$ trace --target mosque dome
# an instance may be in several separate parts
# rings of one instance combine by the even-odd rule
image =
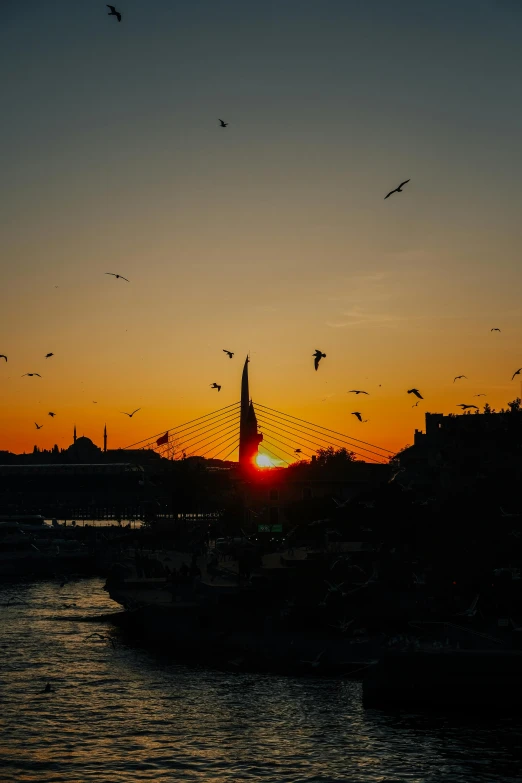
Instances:
[[[97,446],[88,438],[84,436],[76,438],[75,442],[67,449],[68,454],[77,462],[84,462],[97,461],[101,453],[101,449]]]

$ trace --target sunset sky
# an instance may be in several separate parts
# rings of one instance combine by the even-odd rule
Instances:
[[[520,381],[510,377],[522,364],[522,3],[512,0],[120,0],[121,25],[95,0],[4,0],[1,6],[0,210],[2,289],[0,360],[0,448],[18,452],[71,444],[73,426],[100,445],[105,422],[111,448],[123,446],[238,400],[243,359],[250,352],[251,395],[261,403],[393,450],[412,442],[414,429],[423,427],[425,411],[456,413],[458,403],[488,402],[497,409],[520,394]],[[426,398],[417,408],[406,391],[414,385]],[[312,354],[317,347],[328,355],[314,372]],[[403,193],[383,200],[387,192],[409,177]],[[368,398],[346,394],[352,388],[370,391]],[[357,409],[369,420],[362,425],[350,414]],[[124,274],[131,283],[109,277],[105,272]],[[131,420],[120,413],[142,408]],[[230,361],[221,349],[236,351]],[[20,376],[38,371],[43,378]]]

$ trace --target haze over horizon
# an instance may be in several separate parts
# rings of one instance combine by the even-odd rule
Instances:
[[[520,101],[522,7],[509,0],[441,0],[419,4],[412,0],[352,2],[348,0],[265,2],[155,0],[154,4],[122,0],[122,24],[107,16],[105,3],[26,0],[22,5],[8,1],[2,8],[0,63],[8,77],[0,87],[3,107],[1,208],[3,305],[0,320],[0,380],[2,393],[0,449],[18,452],[71,444],[73,426],[100,445],[106,422],[110,449],[126,445],[238,400],[244,356],[250,351],[250,390],[255,401],[395,451],[412,442],[414,429],[423,427],[425,412],[459,413],[458,403],[487,403],[497,409],[521,394],[520,380],[510,376],[522,365],[521,244],[522,105]],[[315,373],[312,355],[317,348],[327,354]],[[384,200],[387,192],[409,177],[403,192]],[[413,409],[412,386],[425,398]],[[351,388],[368,390],[368,397],[346,394]],[[130,283],[105,275],[106,271],[124,275]],[[353,411],[362,411],[366,424],[353,419]],[[141,409],[132,419],[120,413]]]

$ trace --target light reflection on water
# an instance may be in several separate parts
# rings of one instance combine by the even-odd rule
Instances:
[[[347,781],[374,783],[378,781],[515,783],[521,763],[522,725],[498,715],[488,720],[385,713],[362,710],[360,683],[222,673],[176,665],[169,660],[126,644],[115,629],[102,623],[60,622],[53,618],[98,614],[119,609],[102,589],[102,580],[90,579],[59,586],[59,582],[0,586],[0,782],[28,781],[42,783],[133,783],[137,781],[204,781],[208,783],[263,781],[267,783]],[[48,680],[54,688],[51,694],[41,693]]]

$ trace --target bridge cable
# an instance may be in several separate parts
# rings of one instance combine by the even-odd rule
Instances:
[[[308,442],[315,446],[317,445],[321,448],[324,448],[323,444],[317,442],[321,440],[325,441],[328,445],[332,445],[333,440],[340,440],[337,438],[329,438],[323,435],[316,435],[313,431],[305,430],[305,433],[317,437],[313,441],[305,437],[303,433],[294,427],[301,425],[293,425],[293,422],[284,422],[292,429],[288,429],[282,426],[276,418],[275,422],[271,414],[258,413],[257,417],[262,426],[270,425],[295,437],[297,435],[296,440]],[[389,459],[386,456],[357,445],[356,448],[378,456],[380,461]],[[353,453],[365,459],[377,462],[378,460],[373,459],[354,450],[352,445],[348,444]],[[265,416],[270,416],[271,418],[265,419]],[[346,448],[346,443],[341,443]],[[339,445],[335,443],[333,445]],[[384,461],[382,464],[386,464]]]
[[[269,436],[278,442],[290,448],[294,447],[285,440],[275,437],[280,434],[278,431],[271,428],[263,424],[262,423],[262,427],[263,434],[268,431]],[[312,453],[308,456],[312,456],[314,453],[309,447],[303,447]],[[294,456],[295,460],[297,461],[297,456]]]
[[[386,451],[390,454],[395,454],[396,452],[388,450],[383,446],[378,446],[374,443],[367,443],[369,441],[361,440],[350,435],[345,435],[344,433],[329,429],[328,427],[324,427],[320,424],[315,424],[312,422],[305,419],[301,419],[297,416],[292,416],[288,413],[283,413],[283,411],[279,411],[274,408],[270,408],[266,405],[262,405],[260,402],[256,402],[255,405],[270,411],[284,415],[291,419],[302,422],[329,432],[333,432],[335,435],[339,435],[343,438],[357,441],[357,443],[363,443],[367,446],[371,446],[375,449],[379,449],[381,451]]]
[[[215,449],[220,448],[218,454],[220,453],[229,447],[231,441],[235,438],[237,439],[237,432],[230,437],[225,440],[221,441],[218,445],[214,446],[206,452],[200,456],[204,457],[211,452],[215,452]],[[213,459],[217,458],[215,454],[211,458]],[[219,447],[223,446],[223,448]]]
[[[200,420],[218,413],[232,407],[240,404],[240,400],[236,402],[207,414],[188,421],[174,427],[168,429],[164,429],[158,433],[142,440],[134,443],[124,448],[123,450],[133,448],[133,447],[145,442],[150,441],[160,436],[166,432],[170,432],[184,426]]]
[[[161,445],[165,445],[167,451],[171,444],[175,442],[176,447],[182,450],[183,444],[187,444],[201,433],[204,432],[209,432],[224,423],[236,419],[238,415],[237,412],[229,412],[226,414],[220,414],[220,416],[210,420],[201,425],[198,425],[195,429],[194,427],[188,428],[197,433],[189,438],[186,437],[178,442],[178,433],[170,434],[168,443]],[[206,426],[215,422],[218,423],[213,427]],[[152,449],[161,449],[156,445],[152,445]],[[159,453],[164,453],[160,451]]]
[[[282,420],[288,427],[292,428],[292,431],[302,435],[302,430],[307,434],[314,436],[318,439],[326,441],[331,446],[333,441],[340,441],[343,446],[348,446],[353,449],[354,445],[348,439],[341,440],[339,437],[328,436],[314,431],[309,428],[305,428],[301,425],[290,422],[283,418],[274,416],[273,414],[268,414],[264,411],[258,412],[258,417],[264,416],[269,418],[281,427],[283,426],[278,422]],[[355,444],[356,449],[363,451],[366,451],[379,457],[382,459],[390,459],[387,456],[371,450],[357,444]],[[295,428],[301,428],[296,430]],[[333,445],[338,445],[334,443]]]
[[[191,451],[189,456],[193,457],[197,455],[197,446],[204,444],[201,448],[204,449],[212,443],[216,443],[216,440],[220,440],[223,436],[233,432],[237,433],[237,428],[234,423],[231,427],[225,428],[225,432],[221,431],[219,434],[215,433],[213,434],[218,436],[209,442],[208,438],[209,436],[207,435],[201,440],[196,443],[193,443],[191,447]],[[212,435],[209,437],[213,437]]]
[[[309,428],[303,428],[302,425],[297,425],[293,422],[289,422],[285,419],[281,419],[281,417],[276,417],[272,414],[268,414],[263,411],[257,413],[258,417],[270,417],[269,420],[273,423],[277,423],[279,427],[283,428],[279,421],[283,421],[287,426],[291,428],[292,434],[296,433],[302,437],[303,437],[303,430],[308,435],[314,436],[319,440],[324,440],[331,446],[333,441],[340,441],[343,446],[348,446],[353,449],[354,445],[345,439],[344,441],[337,437],[327,436],[321,433],[317,433]],[[389,459],[386,455],[380,454],[364,447],[355,444],[355,448],[364,451],[366,451],[377,456],[382,459]],[[339,445],[335,443],[333,445]]]
[[[224,457],[222,461],[227,461],[228,459],[235,451],[239,446],[239,438],[236,442],[236,443],[232,450]],[[218,454],[220,453],[222,452],[218,452]]]
[[[237,419],[237,414],[233,413],[233,414],[222,419],[216,424],[212,427],[207,428],[203,427],[199,427],[196,434],[192,434],[189,438],[184,438],[177,443],[181,449],[181,445],[185,445],[189,443],[196,438],[198,438],[203,432],[208,433],[223,425],[229,425]],[[177,440],[176,434],[173,438]]]
[[[205,446],[202,447],[205,448],[216,441],[217,440],[221,440],[223,436],[226,433],[221,433],[219,436],[209,443],[205,443]],[[237,434],[237,429],[235,425],[234,426],[228,429],[226,434],[228,435],[233,432],[235,434]],[[188,456],[197,456],[196,451],[194,451]],[[191,447],[193,448],[200,444],[195,444]],[[205,438],[202,440],[206,440]]]

